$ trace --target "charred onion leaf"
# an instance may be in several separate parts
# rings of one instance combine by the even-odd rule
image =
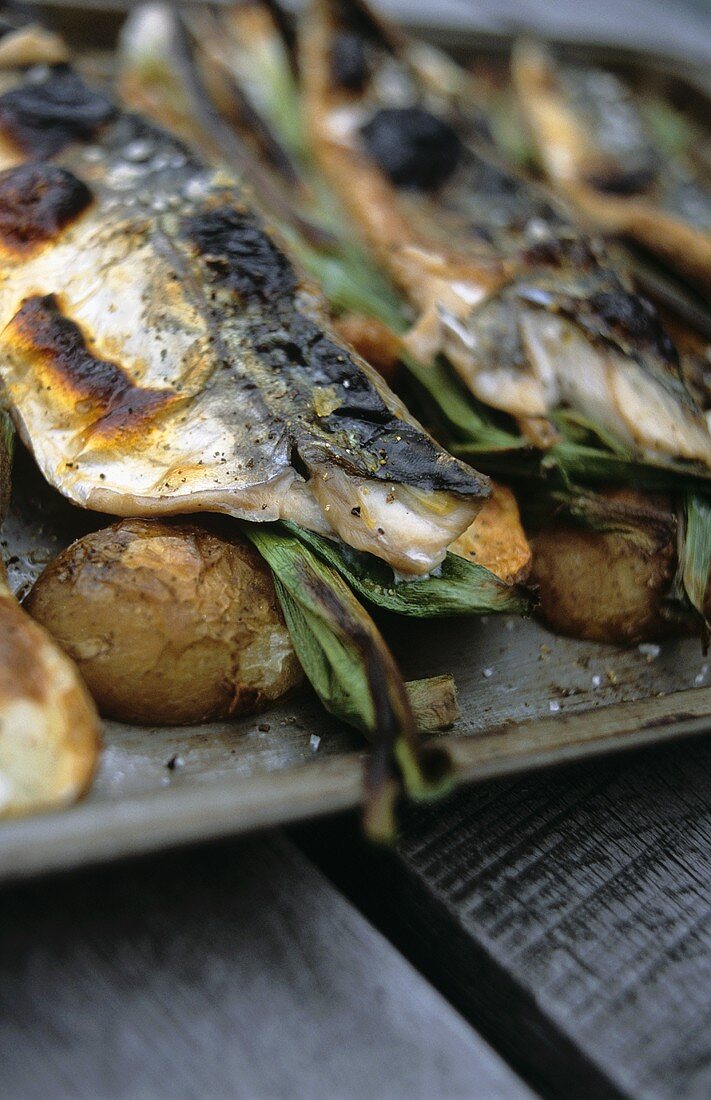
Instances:
[[[243,524],[242,529],[271,567],[277,592],[297,655],[311,683],[326,709],[367,736],[374,743],[367,770],[365,818],[369,835],[375,839],[390,840],[394,834],[393,806],[401,783],[408,794],[416,798],[435,797],[450,785],[450,760],[442,750],[420,744],[410,700],[395,661],[371,618],[338,574],[291,533],[278,526]]]
[[[386,610],[411,617],[426,618],[474,614],[505,613],[529,614],[532,608],[531,595],[521,586],[507,584],[484,567],[450,553],[436,572],[424,578],[416,578],[396,582],[392,569],[369,554],[356,551],[287,522],[286,527],[339,573],[359,596]]]
[[[11,472],[15,438],[14,429],[8,411],[0,404],[0,523],[4,519],[9,505],[11,490]]]
[[[680,543],[679,556],[679,570],[685,596],[703,621],[706,640],[708,641],[709,627],[704,608],[706,594],[711,566],[711,500],[691,492],[685,498],[683,533]]]

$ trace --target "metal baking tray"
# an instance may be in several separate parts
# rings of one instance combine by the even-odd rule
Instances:
[[[361,738],[328,716],[307,691],[258,717],[185,728],[146,728],[105,721],[102,758],[92,789],[80,804],[65,810],[0,824],[0,879],[27,876],[288,822],[355,807],[360,802],[365,745]],[[711,662],[696,639],[671,640],[659,646],[624,649],[555,637],[534,621],[493,617],[424,623],[387,618],[384,629],[407,678],[452,672],[459,690],[461,718],[442,741],[450,748],[461,782],[474,782],[705,732],[711,728]],[[12,582],[21,595],[62,546],[109,519],[75,509],[44,484],[29,458],[21,453],[16,462],[13,505],[0,539]],[[670,80],[668,64],[622,51],[621,63]],[[507,45],[500,37],[472,33],[472,50],[500,58]],[[608,62],[618,55],[611,48],[591,47],[588,56]],[[118,20],[104,9],[101,22],[103,44]],[[702,83],[691,78],[697,96]]]

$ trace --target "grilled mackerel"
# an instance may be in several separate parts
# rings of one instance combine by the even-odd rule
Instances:
[[[587,216],[604,229],[633,237],[707,290],[711,285],[711,148],[707,139],[693,130],[689,133],[688,147],[666,157],[633,92],[612,72],[557,63],[552,53],[540,45],[522,41],[514,52],[512,70],[522,109],[531,129],[547,174]]]
[[[183,144],[136,115],[124,113],[62,66],[0,76],[0,370],[18,428],[50,483],[79,505],[123,516],[213,511],[257,521],[288,519],[379,556],[401,572],[424,574],[442,561],[447,545],[469,525],[489,492],[487,480],[443,451],[427,436],[371,368],[328,330],[321,295],[303,280],[234,177],[199,160]]]
[[[420,318],[409,336],[410,349],[424,362],[443,352],[476,398],[519,419],[523,431],[542,446],[552,437],[546,419],[556,408],[567,406],[588,418],[643,456],[683,459],[711,467],[711,438],[705,421],[680,376],[678,354],[653,305],[636,295],[610,264],[599,243],[587,238],[546,194],[496,162],[476,144],[476,128],[466,107],[467,79],[461,71],[384,27],[359,1],[315,0],[302,34],[302,67],[311,136],[322,166],[360,224],[372,248],[411,301]]]

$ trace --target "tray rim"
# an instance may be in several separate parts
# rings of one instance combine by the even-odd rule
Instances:
[[[0,823],[0,883],[143,855],[191,843],[230,837],[357,808],[361,801],[365,752],[352,752],[283,769],[234,778],[191,783],[171,788],[147,791],[94,803],[85,801],[57,811]],[[482,782],[564,765],[702,734],[711,730],[711,688],[707,686],[596,707],[547,718],[505,723],[479,733],[443,736],[436,740],[450,751],[454,763],[457,785]],[[547,737],[546,745],[536,744],[543,730]]]
[[[242,835],[256,830],[358,808],[362,794],[364,751],[318,758],[292,767],[225,779],[189,781],[170,787],[75,804],[61,810],[0,822],[0,884],[161,851],[177,846]],[[710,685],[564,713],[552,717],[505,723],[480,732],[439,737],[437,742],[448,748],[455,765],[457,784],[481,782],[574,763],[711,732],[711,689]],[[680,74],[678,56],[641,50],[627,44],[554,37],[549,40],[575,56],[585,49],[598,62],[643,64],[660,75],[678,78],[711,100],[711,70],[694,59]],[[504,55],[518,33],[436,23],[410,18],[403,23],[415,33],[443,46],[463,46],[463,35],[472,51]],[[74,0],[72,4],[51,0],[38,4],[62,17],[62,11],[86,12],[92,9],[103,18],[119,18],[129,6],[117,0]]]

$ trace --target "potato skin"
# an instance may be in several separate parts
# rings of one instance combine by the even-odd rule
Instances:
[[[666,613],[665,602],[674,578],[677,562],[675,517],[668,501],[628,490],[619,490],[606,494],[611,503],[625,510],[631,526],[630,530],[591,531],[567,519],[552,519],[533,538],[533,564],[530,581],[539,588],[539,615],[554,632],[589,640],[627,645],[693,630],[693,621],[683,621]]]
[[[302,673],[280,610],[269,570],[252,546],[237,534],[218,532],[196,524],[153,520],[129,519],[83,537],[58,556],[43,572],[25,601],[26,610],[49,631],[76,662],[102,714],[125,721],[146,724],[185,724],[259,711],[300,683]]]
[[[76,800],[89,786],[97,763],[100,745],[100,726],[95,707],[76,669],[44,629],[30,618],[15,600],[6,583],[4,568],[0,560],[0,818],[59,808]]]

